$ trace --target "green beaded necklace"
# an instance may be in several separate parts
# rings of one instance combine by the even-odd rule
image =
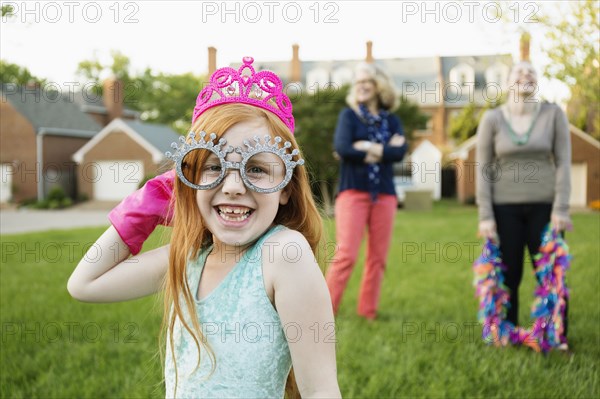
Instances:
[[[530,125],[528,129],[525,134],[520,135],[515,132],[512,127],[511,122],[511,114],[507,105],[506,108],[506,112],[508,116],[506,122],[511,139],[515,145],[523,145],[527,143],[536,121],[539,115],[542,106],[538,103],[533,117]]]

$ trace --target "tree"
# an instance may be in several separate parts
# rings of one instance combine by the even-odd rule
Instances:
[[[339,114],[346,105],[345,99],[348,93],[349,86],[336,87],[331,86],[311,94],[306,94],[292,97],[293,106],[296,123],[296,131],[297,141],[301,145],[313,185],[313,191],[316,192],[327,215],[332,213],[333,196],[339,170],[339,161],[334,158],[333,138]],[[420,111],[419,107],[401,96],[399,106],[394,113],[399,116],[402,122],[406,136],[409,140],[414,130],[424,127],[429,117]]]
[[[408,140],[412,139],[414,130],[426,128],[427,121],[429,120],[429,116],[421,112],[417,104],[410,101],[404,96],[401,95],[398,108],[393,112],[401,119],[407,141]]]
[[[136,109],[142,112],[142,117],[146,120],[158,123],[169,123],[173,128],[181,133],[186,133],[190,128],[193,109],[196,99],[205,79],[201,76],[188,73],[173,75],[161,73],[153,73],[149,68],[144,73],[133,80],[137,85],[139,93],[137,100]]]
[[[595,0],[585,0],[587,1],[567,2],[570,12],[562,12],[563,18],[557,22],[553,21],[549,16],[541,16],[540,21],[548,31],[546,36],[550,44],[545,50],[551,62],[544,71],[545,76],[558,79],[567,84],[571,91],[571,100],[568,107],[569,118],[572,123],[596,138],[600,140],[600,114],[597,107],[600,102],[600,60],[598,34],[600,27],[599,15],[600,11],[600,3]]]
[[[0,83],[13,83],[19,85],[25,85],[33,83],[43,84],[46,80],[33,75],[27,68],[2,60],[0,60]]]
[[[92,84],[89,89],[96,95],[102,95],[103,87],[102,88],[101,75],[105,72],[109,72],[115,77],[122,81],[124,89],[124,104],[137,110],[136,106],[140,96],[140,84],[131,77],[129,72],[130,64],[129,58],[120,52],[115,50],[111,51],[112,62],[109,64],[102,64],[97,58],[81,61],[78,65],[76,73],[87,80]]]
[[[14,7],[11,5],[2,5],[0,8],[1,16],[4,17],[11,18],[9,17],[14,17]]]
[[[124,90],[124,104],[129,107],[140,112],[143,120],[156,123],[167,124],[180,133],[186,133],[190,126],[193,107],[195,100],[204,80],[202,76],[187,73],[175,75],[154,72],[148,67],[142,74],[134,75],[130,74],[130,61],[128,57],[119,52],[111,52],[112,62],[104,65],[96,59],[81,61],[78,66],[78,74],[93,83],[93,90],[98,94],[102,94],[101,74],[108,71],[123,82]]]
[[[482,113],[477,110],[475,103],[471,102],[465,107],[454,117],[450,119],[449,128],[450,136],[456,140],[458,145],[476,134],[477,129]]]
[[[460,144],[476,134],[480,119],[485,111],[497,107],[505,102],[507,93],[497,100],[499,101],[491,102],[487,102],[483,108],[479,107],[473,102],[462,108],[458,114],[450,119],[449,126],[449,131],[450,137],[454,138],[457,144]]]
[[[339,113],[345,106],[345,101],[348,91],[348,86],[336,87],[331,86],[325,89],[319,90],[312,94],[304,93],[297,96],[292,96],[293,107],[295,116],[297,141],[302,148],[304,157],[313,187],[313,192],[317,193],[327,215],[332,213],[333,193],[338,174],[339,162],[334,158],[333,137]]]

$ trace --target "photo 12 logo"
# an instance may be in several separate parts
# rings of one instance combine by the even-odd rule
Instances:
[[[482,20],[488,23],[499,23],[503,18],[515,23],[538,23],[537,14],[540,9],[539,3],[520,1],[508,2],[486,1],[403,1],[402,3],[401,19],[402,23],[406,23],[410,21],[417,21],[423,23],[438,23],[442,22],[451,23],[456,23],[463,22],[474,23],[475,21]]]
[[[139,343],[139,327],[136,323],[130,322],[105,325],[94,322],[53,321],[49,322],[37,322],[3,322],[0,329],[1,343],[5,344],[12,341],[17,341],[23,343],[31,343],[82,342],[91,343],[98,342],[129,343]]]
[[[238,23],[242,22],[251,23],[267,22],[270,23],[278,22],[295,23],[308,19],[315,23],[339,23],[338,14],[340,10],[340,5],[336,2],[283,2],[273,1],[261,2],[243,1],[227,2],[222,1],[218,2],[202,2],[202,22],[204,23],[217,21],[222,23],[233,22]]]
[[[17,2],[11,1],[1,2],[2,12],[2,22],[37,23],[43,22],[50,23],[59,23],[63,22],[73,23],[77,22],[96,23],[105,20],[109,20],[115,23],[126,23],[130,24],[139,22],[138,18],[140,9],[138,2],[94,2],[66,1],[62,2],[48,1],[23,1]]]

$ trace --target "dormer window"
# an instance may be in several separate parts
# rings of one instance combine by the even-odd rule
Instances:
[[[450,82],[454,87],[461,88],[461,93],[463,96],[472,93],[475,85],[475,76],[474,69],[471,65],[464,63],[460,63],[450,70],[449,76]]]
[[[486,84],[490,84],[497,85],[502,88],[506,87],[507,80],[509,71],[509,67],[505,64],[497,62],[485,70],[485,76]]]
[[[465,63],[460,63],[450,70],[450,81],[457,84],[461,86],[465,86],[474,85],[474,71],[473,67]]]

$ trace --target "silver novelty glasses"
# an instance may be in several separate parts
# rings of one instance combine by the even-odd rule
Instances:
[[[173,154],[167,151],[166,156],[175,162],[177,175],[185,185],[198,190],[206,190],[215,188],[221,183],[230,170],[238,170],[243,182],[247,188],[259,193],[272,193],[282,189],[290,182],[295,166],[304,164],[304,159],[293,161],[293,157],[298,155],[299,151],[295,149],[288,153],[291,143],[287,140],[281,148],[282,138],[265,135],[263,141],[256,135],[252,144],[249,140],[244,140],[245,148],[228,146],[224,148],[226,140],[222,138],[215,145],[216,133],[211,133],[205,141],[207,135],[204,131],[199,134],[200,140],[196,140],[197,133],[191,131],[186,138],[180,137],[178,142],[171,143],[171,147],[177,151]],[[242,160],[238,162],[226,161],[226,155],[233,152],[241,155]],[[201,167],[195,167],[199,160],[205,160]]]

